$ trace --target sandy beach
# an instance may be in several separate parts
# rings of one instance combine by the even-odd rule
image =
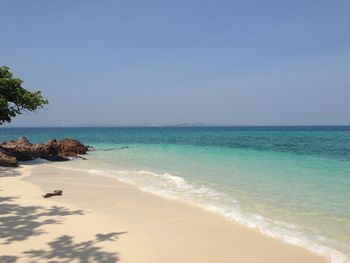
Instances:
[[[71,1],[1,1],[0,82],[0,263],[93,263],[171,263],[350,263],[350,65],[350,0],[328,1],[244,1]]]
[[[284,244],[277,240],[264,236],[256,231],[228,221],[220,216],[180,202],[165,199],[140,191],[136,187],[120,182],[115,179],[93,175],[83,172],[58,168],[66,164],[43,164],[41,165],[26,165],[0,177],[0,261],[8,263],[13,262],[309,262],[327,262],[322,258],[314,255],[299,247]],[[44,199],[40,195],[55,189],[63,189],[63,196]]]

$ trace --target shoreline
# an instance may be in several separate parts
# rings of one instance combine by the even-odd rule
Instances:
[[[27,176],[0,178],[7,183],[1,185],[2,193],[13,194],[15,189],[2,189],[12,184],[20,184],[22,189],[28,189],[33,204],[61,206],[67,207],[71,210],[89,211],[81,215],[73,215],[60,225],[63,233],[67,227],[73,225],[78,228],[74,230],[74,240],[83,238],[88,230],[99,234],[103,232],[121,233],[117,240],[99,243],[90,236],[90,242],[102,246],[101,251],[106,249],[106,256],[117,256],[121,262],[230,262],[233,260],[239,262],[328,262],[325,258],[313,254],[302,248],[282,243],[281,241],[265,236],[257,231],[231,222],[221,216],[194,206],[175,201],[162,198],[142,191],[133,186],[114,179],[90,174],[86,172],[72,171],[56,168],[47,164],[32,166],[26,166],[20,169],[22,175],[26,169]],[[64,192],[62,197],[43,199],[40,194],[60,188]],[[12,251],[19,260],[23,255],[23,250],[20,254],[19,248],[10,250],[17,244],[7,244],[1,251]],[[42,225],[51,237],[59,234],[51,229],[59,227],[54,224]],[[30,236],[23,247],[29,248],[31,244],[30,239],[35,238]],[[28,200],[23,200],[26,190],[20,197],[20,204],[25,204]],[[114,260],[101,262],[117,262]],[[83,227],[80,222],[85,222]],[[86,223],[90,226],[87,230]],[[32,175],[28,176],[29,171]]]

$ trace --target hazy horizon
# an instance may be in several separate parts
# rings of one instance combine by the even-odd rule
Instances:
[[[92,124],[70,125],[40,125],[36,126],[16,125],[4,125],[0,126],[0,130],[2,128],[160,128],[164,127],[175,128],[187,128],[204,127],[202,128],[209,127],[227,127],[238,128],[243,127],[241,128],[250,127],[254,128],[265,127],[292,127],[290,128],[297,127],[350,127],[350,124],[330,125],[325,125],[321,124],[315,125],[260,125],[243,125],[221,124],[217,124],[203,123],[199,124],[195,123],[177,123],[179,124],[173,123],[175,124],[128,124],[130,125],[116,124],[96,125]]]
[[[0,44],[0,65],[8,65],[15,76],[24,80],[24,87],[31,90],[41,90],[50,103],[36,114],[23,114],[2,127],[93,126],[143,126],[156,125],[163,126],[194,123],[203,123],[207,125],[242,126],[287,126],[350,125],[350,2],[345,0],[329,1],[283,1],[271,0],[262,2],[256,0],[242,1],[102,1],[2,1],[0,20],[3,25]]]

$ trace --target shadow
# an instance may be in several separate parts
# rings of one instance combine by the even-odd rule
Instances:
[[[60,224],[62,221],[62,217],[72,215],[82,215],[84,214],[82,210],[70,210],[64,207],[54,206],[47,208],[40,206],[25,206],[14,203],[14,201],[18,197],[8,196],[2,196],[0,199],[0,244],[9,244],[16,241],[21,241],[33,236],[37,236],[44,233],[42,226],[50,224]]]
[[[18,170],[17,168],[5,167],[0,167],[0,177],[11,177],[20,176],[21,174]]]
[[[113,252],[109,252],[103,251],[101,247],[98,244],[102,242],[112,242],[116,240],[118,236],[127,233],[125,232],[111,232],[113,233],[101,234],[97,234],[93,240],[81,242],[74,242],[73,237],[68,235],[64,235],[59,237],[53,241],[48,243],[49,249],[31,250],[23,253],[28,256],[35,262],[41,260],[45,262],[56,262],[56,260],[59,262],[71,262],[71,261],[84,263],[89,262],[94,262],[111,263],[119,261],[118,254]]]
[[[14,256],[0,256],[0,262],[3,263],[12,263],[16,262],[18,258]]]
[[[113,233],[103,234],[96,234],[96,241],[98,242],[111,241],[115,241],[117,236],[120,235],[128,233],[126,232],[111,232]]]

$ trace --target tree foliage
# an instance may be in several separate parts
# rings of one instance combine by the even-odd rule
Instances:
[[[12,74],[7,66],[2,66],[0,69],[0,125],[6,122],[10,122],[16,115],[21,114],[26,111],[33,112],[42,107],[46,104],[48,104],[47,100],[43,98],[40,91],[36,91],[32,92],[25,89],[22,86],[23,81],[18,78],[14,78]]]

